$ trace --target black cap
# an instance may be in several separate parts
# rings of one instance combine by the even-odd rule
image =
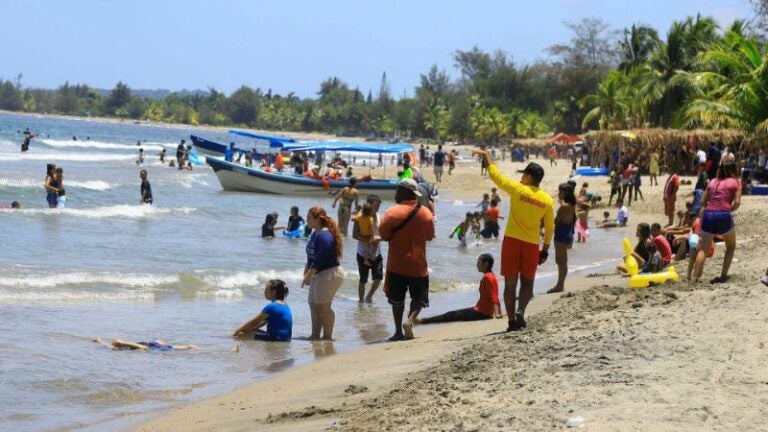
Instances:
[[[544,171],[543,167],[538,164],[534,162],[530,162],[522,172],[531,176],[537,184],[541,182],[544,176]]]

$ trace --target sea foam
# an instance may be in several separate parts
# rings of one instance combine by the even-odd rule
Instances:
[[[143,148],[145,151],[150,150],[154,150],[159,151],[166,147],[174,146],[173,144],[155,143],[142,143],[140,146],[135,144],[125,144],[97,141],[90,140],[86,141],[80,140],[76,141],[70,140],[58,140],[45,138],[47,139],[40,139],[39,142],[47,147],[58,148],[110,149],[121,150],[135,150],[137,153],[139,148]],[[33,141],[34,146],[35,141]]]
[[[194,208],[181,207],[177,208],[164,208],[152,206],[140,205],[117,205],[82,209],[73,208],[53,209],[44,209],[40,208],[16,210],[4,209],[0,210],[0,212],[11,213],[19,213],[27,215],[60,215],[95,219],[108,218],[141,218],[161,215],[178,214],[188,214],[197,210]]]

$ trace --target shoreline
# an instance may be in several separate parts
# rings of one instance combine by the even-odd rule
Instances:
[[[326,412],[325,406],[356,404],[366,396],[378,394],[388,386],[405,378],[411,374],[423,371],[438,364],[455,353],[469,346],[479,339],[493,335],[504,334],[506,318],[471,322],[415,326],[416,340],[392,343],[384,341],[363,346],[357,349],[318,360],[277,373],[258,381],[246,384],[231,392],[151,415],[149,419],[136,419],[143,424],[131,426],[128,430],[143,432],[197,430],[202,431],[233,430],[284,430],[291,431],[324,430],[333,425],[336,418],[333,411]],[[580,275],[569,277],[568,292],[581,292],[597,284],[604,285],[620,281],[620,276],[597,276]],[[528,308],[528,317],[534,317],[548,310],[557,299],[566,294],[536,294]],[[304,410],[316,408],[317,412],[309,415],[299,414]]]
[[[626,279],[616,275],[581,275],[569,277],[566,293],[536,295],[528,307],[529,328],[519,333],[504,333],[505,319],[417,327],[415,341],[375,344],[293,368],[219,396],[160,413],[128,430],[144,432],[277,430],[284,431],[324,430],[344,427],[349,430],[411,430],[429,425],[433,430],[449,430],[466,421],[470,430],[530,430],[561,428],[567,419],[582,414],[591,430],[699,430],[710,427],[757,429],[768,411],[764,406],[743,412],[768,396],[768,388],[761,387],[752,394],[738,384],[739,380],[756,384],[768,382],[768,370],[759,367],[766,343],[762,333],[749,330],[768,322],[768,313],[762,306],[768,299],[768,292],[756,280],[763,271],[762,251],[752,245],[765,240],[765,234],[750,229],[738,244],[744,254],[734,262],[732,282],[724,286],[675,284],[643,289],[626,289]],[[720,250],[707,269],[709,273],[719,271]],[[749,369],[723,370],[723,363],[746,364]],[[737,375],[724,385],[705,377]],[[647,414],[653,409],[672,410],[668,415]],[[503,382],[508,390],[497,394],[496,387]],[[527,388],[525,394],[517,394],[512,388]],[[692,413],[704,405],[704,415]],[[749,210],[748,219],[760,216]],[[607,395],[617,398],[608,404]]]

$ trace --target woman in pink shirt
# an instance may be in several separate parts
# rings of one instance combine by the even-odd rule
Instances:
[[[705,251],[709,250],[715,235],[722,235],[726,246],[726,250],[722,268],[721,275],[711,280],[710,283],[725,283],[728,279],[728,271],[734,255],[736,243],[736,234],[732,214],[740,205],[742,191],[740,181],[733,177],[737,166],[731,162],[726,162],[720,166],[716,178],[710,181],[702,199],[702,208],[701,212],[702,228],[701,241],[703,246],[696,252],[693,283],[697,283],[701,276],[706,256]]]

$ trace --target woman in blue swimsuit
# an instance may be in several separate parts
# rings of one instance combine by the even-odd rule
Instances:
[[[559,184],[559,192],[558,196],[560,203],[555,219],[555,227],[554,238],[556,257],[556,261],[558,268],[558,277],[557,284],[551,289],[546,293],[555,293],[564,291],[564,283],[568,272],[567,259],[567,252],[573,244],[576,218],[575,208],[576,204],[576,199],[573,185],[568,183]]]

